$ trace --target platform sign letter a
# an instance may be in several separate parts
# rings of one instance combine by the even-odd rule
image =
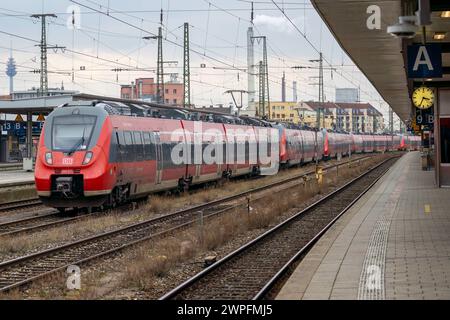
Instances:
[[[412,45],[408,46],[408,78],[435,78],[442,77],[442,50],[440,44],[427,44],[425,45]]]
[[[430,71],[434,70],[433,66],[430,59],[428,52],[425,46],[420,46],[416,58],[413,68],[414,71],[417,71],[420,64],[425,64]]]

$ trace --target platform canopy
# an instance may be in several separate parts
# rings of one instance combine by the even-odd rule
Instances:
[[[387,26],[397,24],[399,16],[405,15],[403,8],[407,2],[412,6],[417,5],[417,1],[411,1],[391,0],[387,1],[373,0],[311,0],[314,6],[342,48],[359,68],[378,91],[383,98],[404,121],[410,119],[412,107],[409,96],[414,84],[414,79],[408,80],[405,66],[407,45],[413,43],[420,43],[423,35],[419,32],[413,40],[404,40],[394,37],[387,33]],[[433,42],[434,32],[447,31],[447,42],[450,36],[450,18],[441,18],[441,11],[447,10],[446,5],[450,11],[450,1],[435,1],[431,0],[432,20],[432,25],[427,26],[427,42]],[[370,5],[377,5],[381,10],[381,29],[370,30],[366,23],[369,16],[367,10]],[[443,66],[450,66],[450,55],[446,51],[442,56],[443,60]],[[446,85],[450,77],[446,74],[444,78],[432,81]],[[448,50],[447,45],[443,45],[443,52]],[[448,68],[443,69],[448,73]]]
[[[33,114],[40,113],[50,113],[53,109],[66,103],[71,104],[82,104],[87,103],[89,104],[93,101],[112,101],[130,103],[137,103],[143,101],[121,99],[117,98],[80,93],[75,94],[49,96],[43,97],[36,97],[27,99],[9,100],[0,100],[0,113],[17,114],[25,114],[28,112],[32,112]],[[145,102],[146,105],[157,107],[170,108],[174,108],[171,106],[158,104],[150,102]]]

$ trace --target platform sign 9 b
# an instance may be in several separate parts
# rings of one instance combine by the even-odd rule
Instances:
[[[417,125],[429,126],[433,126],[434,122],[434,115],[433,108],[424,109],[420,109],[416,108],[416,117],[415,121]]]

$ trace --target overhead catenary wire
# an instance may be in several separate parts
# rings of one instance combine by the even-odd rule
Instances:
[[[149,68],[146,68],[141,67],[139,62],[135,65],[134,63],[126,64],[115,60],[107,59],[100,57],[101,56],[96,57],[94,53],[89,55],[84,55],[84,57],[93,60],[101,61],[107,64],[123,66],[125,69],[132,70],[132,67],[138,69],[134,71],[145,71]],[[124,14],[133,18],[142,20],[142,18],[137,16],[132,16],[127,13],[133,13],[131,9],[125,12],[114,10],[109,5],[106,12],[110,17],[116,13],[119,14]],[[285,65],[287,61],[276,52],[278,51],[282,51],[278,48],[273,48],[268,42],[268,48],[273,52],[277,59]],[[220,11],[224,12],[229,9],[223,9],[223,8],[215,10],[215,8],[211,7],[211,12],[215,12]],[[134,13],[151,12],[151,10],[134,10]],[[213,62],[218,63],[222,65],[225,62],[221,59],[216,59],[220,61],[215,61],[211,59]],[[236,61],[232,61],[230,63],[226,62],[225,63],[230,65],[236,67]],[[241,18],[242,19],[239,15],[234,15],[239,22]],[[236,46],[237,44],[236,42],[234,46],[235,52],[240,48]],[[210,55],[211,50],[206,50],[206,55]],[[103,35],[106,30],[99,29]],[[241,71],[236,68],[234,69],[238,72],[244,72],[246,71]],[[284,6],[285,12],[290,9]],[[210,49],[213,47],[208,45],[206,49]],[[279,84],[275,80],[270,83]],[[79,57],[83,57],[83,55],[76,53]],[[176,12],[176,10],[170,10],[170,12]],[[100,41],[97,41],[97,44],[100,45]],[[88,1],[91,3],[96,3],[93,1]],[[159,12],[159,10],[154,10],[154,12]],[[209,35],[213,35],[209,31],[208,29]],[[78,70],[74,70],[77,72],[82,73]],[[244,49],[246,47],[242,46],[242,49]],[[277,68],[273,65],[273,69]],[[83,12],[84,15],[88,12]],[[104,15],[104,13],[98,16]],[[128,35],[132,37],[134,35]],[[136,38],[140,38],[137,35]],[[216,58],[213,55],[212,58]],[[233,60],[236,58],[233,56]],[[241,11],[246,11],[244,10],[238,10]],[[277,79],[278,77],[273,76]],[[141,30],[141,35],[143,32]],[[71,51],[76,51],[75,49]],[[70,51],[70,49],[66,51]],[[139,68],[135,67],[139,66]],[[239,11],[234,11],[237,12]],[[104,70],[107,71],[109,70]]]
[[[101,5],[100,5],[95,2],[90,0],[85,0],[91,3],[99,5],[101,8]],[[204,51],[212,51],[210,50],[209,50],[203,47]],[[117,12],[117,10],[112,10],[111,8],[111,12]],[[220,11],[225,11],[224,9],[220,8]],[[276,53],[271,46],[270,49]],[[284,59],[283,59],[279,57],[278,57],[279,59],[284,61]],[[138,18],[140,17],[132,16],[134,18]],[[201,46],[197,46],[200,48],[201,48]],[[195,46],[194,42],[193,45]],[[216,52],[215,54],[217,55]]]
[[[129,22],[115,16],[111,14],[107,15],[104,11],[94,8],[75,0],[70,0],[71,2],[90,10],[94,11],[107,16],[112,19],[122,23],[138,30],[141,30],[141,28]],[[190,51],[200,56],[206,57],[212,61],[231,68],[236,69],[232,64],[221,60],[211,56],[205,53],[203,53],[195,49],[190,48]],[[182,44],[180,44],[167,38],[165,41],[178,47],[182,47]],[[156,34],[148,30],[143,30],[144,32],[153,36],[157,36]],[[279,85],[282,83],[276,82],[271,79],[270,82],[275,83]],[[90,0],[85,0],[92,3],[94,2]],[[214,6],[214,4],[210,4]]]
[[[103,61],[111,63],[115,65],[118,65],[130,68],[133,68],[134,66],[122,63],[112,60],[100,57],[97,57],[89,54],[66,48],[63,50],[61,50],[63,53],[66,52],[74,53],[78,55],[84,56],[97,59]],[[0,30],[0,33],[19,38],[25,40],[37,43],[40,43],[40,41],[23,36]]]
[[[284,16],[295,29],[305,40],[311,47],[311,48],[319,54],[321,54],[321,49],[318,49],[310,40],[306,35],[306,34],[301,31],[298,27],[286,13],[280,7],[274,0],[271,0],[272,2]],[[343,72],[339,73],[341,72],[336,71],[337,75],[338,74],[349,82],[353,84],[355,86],[357,86],[354,82],[350,80],[343,75]],[[329,66],[333,67],[329,61],[324,57],[323,56],[323,61],[325,61]],[[373,98],[373,96],[365,91],[362,91],[370,97]]]

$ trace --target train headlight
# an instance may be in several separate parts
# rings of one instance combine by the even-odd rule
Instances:
[[[53,164],[52,153],[50,152],[46,152],[45,155],[45,160],[47,164],[51,165]]]
[[[87,151],[89,152],[86,152],[84,159],[82,163],[84,165],[85,165],[89,164],[92,158],[93,154],[91,151]]]

